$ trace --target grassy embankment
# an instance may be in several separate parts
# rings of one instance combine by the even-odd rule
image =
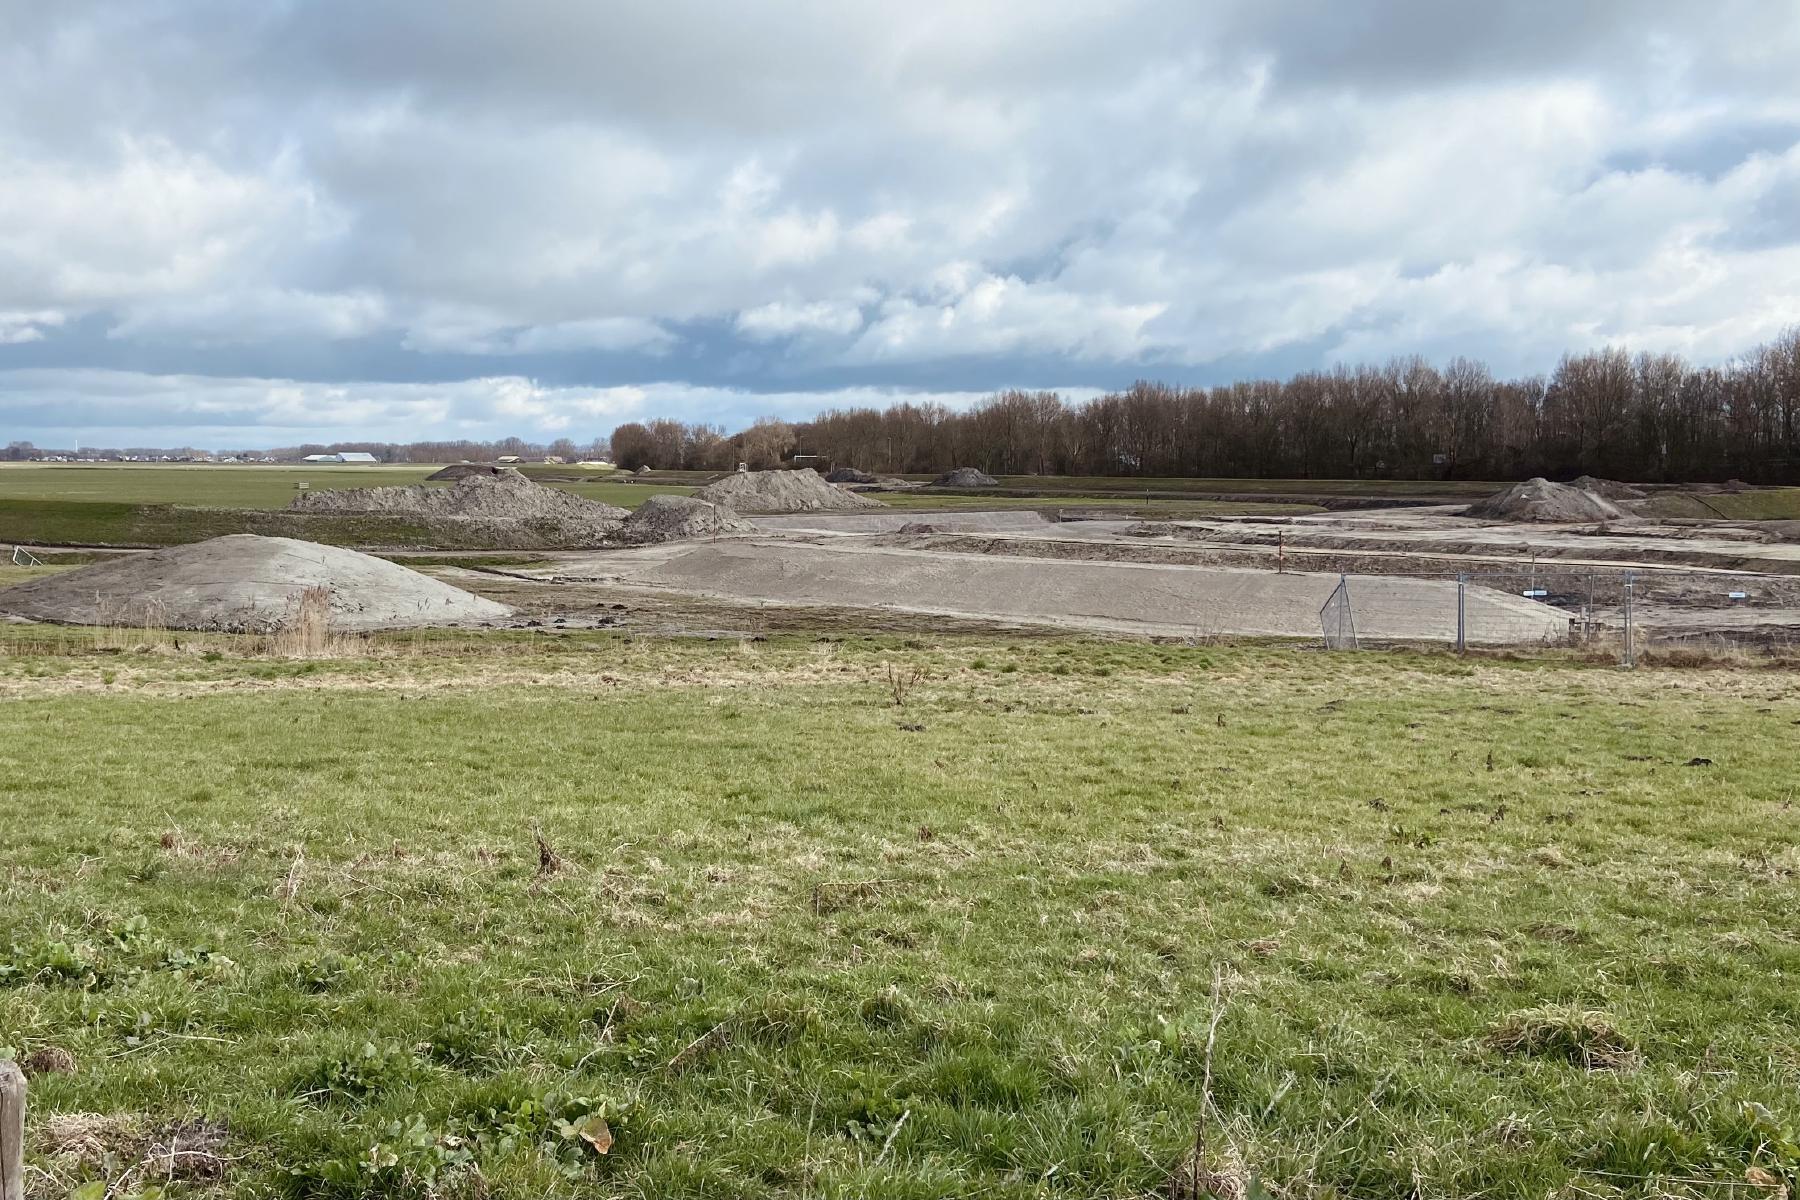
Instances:
[[[184,635],[182,651],[102,653],[92,632],[0,627],[0,858],[0,1044],[45,1064],[66,1050],[76,1073],[38,1075],[29,1163],[61,1187],[154,1161],[153,1143],[177,1127],[209,1150],[180,1164],[194,1191],[267,1194],[503,1196],[1076,1197],[1160,1195],[1205,1112],[1209,1187],[1256,1177],[1284,1196],[1710,1195],[1800,1168],[1800,861],[1792,839],[1794,691],[1780,673],[1641,671],[1276,648],[1193,648],[1070,639],[776,640],[741,645],[594,635],[429,634],[374,640],[355,661],[242,658],[229,638]],[[75,1112],[89,1138],[50,1153]]]

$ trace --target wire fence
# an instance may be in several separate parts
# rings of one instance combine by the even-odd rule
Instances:
[[[1393,643],[1442,643],[1458,649],[1539,644],[1587,647],[1616,655],[1621,666],[1634,667],[1646,656],[1685,650],[1712,653],[1791,653],[1800,650],[1800,577],[1663,569],[1550,568],[1535,565],[1460,573],[1395,572],[1343,574],[1318,613],[1325,647],[1344,650]]]

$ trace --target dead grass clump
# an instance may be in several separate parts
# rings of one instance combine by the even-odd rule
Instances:
[[[19,1063],[28,1076],[34,1077],[51,1074],[74,1074],[77,1069],[77,1061],[71,1052],[59,1046],[44,1046],[30,1052]]]
[[[1268,1194],[1259,1181],[1249,1175],[1243,1163],[1233,1154],[1227,1154],[1228,1162],[1209,1162],[1190,1148],[1171,1172],[1166,1187],[1165,1195],[1171,1200],[1266,1200]]]
[[[273,636],[270,647],[274,654],[286,657],[315,657],[325,653],[330,642],[329,625],[331,589],[323,586],[311,586],[302,590],[297,599],[294,612],[282,629]]]
[[[1508,1057],[1560,1058],[1588,1070],[1619,1070],[1635,1065],[1640,1056],[1636,1045],[1617,1028],[1610,1015],[1597,1010],[1547,1007],[1518,1011],[1506,1017],[1485,1037],[1486,1046]]]

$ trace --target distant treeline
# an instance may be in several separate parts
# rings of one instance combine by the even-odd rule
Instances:
[[[1631,354],[1615,348],[1564,357],[1550,375],[1498,379],[1481,363],[1459,358],[1440,368],[1417,357],[1212,387],[1182,387],[1150,382],[1075,404],[1051,392],[1004,391],[962,412],[932,403],[831,411],[799,424],[764,417],[740,433],[668,419],[629,423],[585,445],[565,437],[546,445],[515,438],[497,441],[341,442],[258,451],[289,461],[313,452],[366,451],[387,462],[487,461],[502,456],[612,459],[622,467],[726,471],[742,461],[757,469],[798,461],[888,473],[934,473],[965,465],[996,474],[1315,478],[1512,478],[1589,474],[1643,481],[1725,481],[1800,483],[1800,327],[1723,366],[1696,366],[1675,355]],[[5,457],[30,457],[29,443],[14,443]]]
[[[668,420],[621,426],[611,444],[620,466],[724,470],[739,460],[766,467],[799,452],[816,461],[881,473],[934,473],[969,465],[994,474],[1316,478],[1512,478],[1590,474],[1646,481],[1800,482],[1800,328],[1726,365],[1697,367],[1674,355],[1631,355],[1619,348],[1566,356],[1549,376],[1500,379],[1479,363],[1459,358],[1440,368],[1417,357],[1214,387],[1179,387],[1149,381],[1078,404],[1050,392],[1004,391],[961,413],[933,403],[826,412],[811,422],[790,425],[766,419],[739,436]]]
[[[1441,369],[1417,358],[1209,388],[1146,383],[1075,405],[1051,393],[1007,392],[957,414],[929,404],[830,412],[795,431],[802,450],[876,472],[930,473],[968,464],[994,474],[1026,474],[1334,478],[1512,478],[1587,474],[1648,481],[1800,482],[1800,329],[1726,366],[1696,367],[1673,355],[1631,355],[1616,349],[1565,357],[1549,377],[1499,379],[1480,364],[1459,358]]]

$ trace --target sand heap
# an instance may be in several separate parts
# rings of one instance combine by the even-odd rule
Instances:
[[[755,533],[757,527],[727,507],[691,497],[658,494],[649,498],[627,518],[617,534],[617,540],[625,544],[640,545],[737,533]]]
[[[932,486],[967,488],[993,487],[998,485],[998,480],[972,467],[961,467],[939,476],[932,482]]]
[[[1639,488],[1627,483],[1595,477],[1588,475],[1582,475],[1571,481],[1571,486],[1611,501],[1646,499],[1648,493]]]
[[[53,623],[270,633],[287,627],[299,610],[301,594],[312,587],[330,591],[328,627],[333,632],[389,629],[501,619],[509,615],[509,608],[391,562],[352,550],[285,538],[240,534],[103,562],[0,590],[0,612]]]
[[[627,510],[589,500],[535,483],[514,468],[502,468],[491,474],[469,474],[447,488],[418,485],[339,490],[308,491],[297,496],[288,507],[293,511],[313,513],[376,513],[491,522],[524,521],[552,521],[568,526],[588,526],[608,532],[628,515]]]
[[[876,482],[876,476],[852,467],[837,467],[824,477],[827,482],[835,484],[872,484]]]
[[[827,482],[815,471],[807,469],[734,473],[712,483],[695,494],[697,499],[727,507],[738,512],[783,513],[822,511],[843,511],[882,507],[879,501],[845,490]]]
[[[427,482],[455,481],[472,476],[499,476],[503,470],[509,469],[494,465],[486,464],[461,463],[447,466],[426,477]]]
[[[1576,487],[1554,483],[1539,477],[1510,487],[1466,509],[1463,515],[1480,519],[1514,522],[1573,523],[1623,519],[1627,514],[1607,499]]]

